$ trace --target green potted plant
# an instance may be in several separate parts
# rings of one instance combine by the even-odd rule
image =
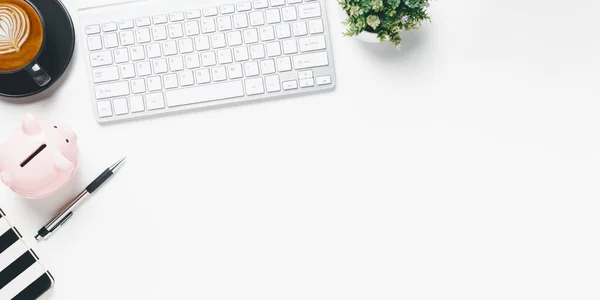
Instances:
[[[402,47],[402,41],[401,32],[420,28],[422,22],[431,20],[427,11],[429,4],[429,0],[338,0],[339,3],[347,18],[344,23],[348,27],[344,34],[347,36],[356,36],[365,41],[371,42],[388,41],[395,45],[399,51]]]

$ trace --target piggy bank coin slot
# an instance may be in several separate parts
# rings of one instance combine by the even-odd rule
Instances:
[[[42,144],[40,147],[22,162],[20,165],[22,167],[26,166],[29,162],[43,151],[47,146],[46,144]]]

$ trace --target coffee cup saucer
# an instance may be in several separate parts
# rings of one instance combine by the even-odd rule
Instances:
[[[38,9],[44,18],[45,26],[45,45],[37,60],[52,79],[48,84],[42,87],[38,86],[24,70],[10,74],[0,74],[0,97],[4,97],[17,98],[29,96],[39,93],[47,89],[57,82],[67,69],[72,58],[75,45],[75,32],[71,17],[62,3],[58,0],[30,0]]]

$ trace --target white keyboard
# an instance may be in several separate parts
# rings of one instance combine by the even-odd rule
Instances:
[[[255,0],[203,1],[191,0],[178,2],[139,1],[80,10],[80,23],[92,97],[93,112],[98,122],[108,122],[210,106],[314,92],[334,88],[335,76],[326,12],[325,0]]]

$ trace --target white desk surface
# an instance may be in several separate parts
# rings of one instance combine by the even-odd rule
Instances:
[[[80,168],[75,180],[58,195],[43,201],[23,201],[0,185],[0,204],[56,277],[57,285],[43,300],[150,299],[599,299],[600,259],[600,139],[600,43],[597,20],[599,1],[439,0],[431,5],[432,22],[417,33],[406,34],[404,52],[396,52],[391,45],[371,45],[343,36],[335,1],[328,1],[338,85],[333,93],[200,111],[106,126],[97,125],[92,115],[82,54],[79,45],[70,70],[61,83],[29,105],[0,101],[0,136],[6,136],[25,112],[70,123],[80,135]],[[45,243],[36,244],[31,237],[66,200],[122,155],[130,156],[122,170],[81,208],[70,222]],[[77,9],[93,4],[87,1],[64,0],[77,23]]]

